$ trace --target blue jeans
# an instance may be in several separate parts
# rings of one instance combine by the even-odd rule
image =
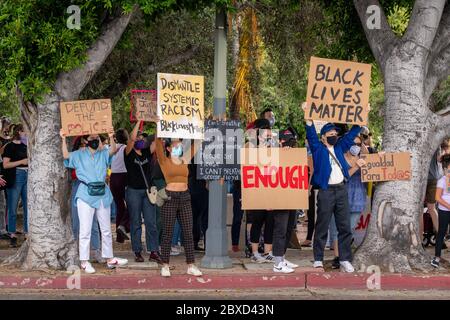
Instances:
[[[126,193],[126,201],[130,219],[130,225],[131,233],[130,231],[133,252],[138,253],[142,252],[142,216],[144,220],[147,252],[158,251],[158,240],[159,238],[156,223],[156,207],[149,202],[145,189],[134,189],[127,186]]]
[[[24,227],[24,233],[28,233],[28,222],[27,199],[27,181],[28,171],[21,169],[16,169],[16,179],[15,184],[11,188],[7,188],[7,195],[8,217],[8,233],[15,233],[16,231],[17,209],[19,200],[19,196],[22,200],[23,211]]]
[[[72,181],[71,204],[72,229],[75,240],[78,240],[79,236],[79,221],[77,205],[76,206],[75,198],[80,182],[79,180]],[[99,227],[96,214],[95,216],[94,214],[91,232],[91,238],[90,245],[92,250],[100,250],[100,234]]]
[[[330,222],[329,233],[329,238],[330,242],[336,241],[338,238],[338,233],[335,221],[334,215],[333,215]],[[361,214],[361,212],[350,212],[350,226],[353,237],[354,235],[355,230],[356,226]]]
[[[172,238],[172,246],[177,246],[180,242],[181,244],[181,227],[177,219],[174,228],[174,230]]]

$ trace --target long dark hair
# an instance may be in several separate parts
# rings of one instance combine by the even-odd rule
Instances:
[[[450,154],[446,154],[441,157],[441,163],[443,170],[449,169],[448,168],[450,165]],[[447,173],[445,172],[444,172],[445,174]]]
[[[20,132],[24,130],[23,126],[22,124],[18,124],[14,126],[12,138],[14,140],[20,140],[21,136],[20,138]]]

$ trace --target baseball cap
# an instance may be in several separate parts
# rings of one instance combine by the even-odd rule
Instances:
[[[331,123],[328,123],[324,125],[321,130],[320,133],[321,136],[328,132],[332,130],[336,130],[338,133],[340,130],[335,124]]]

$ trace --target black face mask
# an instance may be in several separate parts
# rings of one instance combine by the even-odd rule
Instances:
[[[336,136],[330,136],[325,139],[327,139],[327,143],[330,145],[334,146],[337,142],[338,141],[338,137]]]
[[[94,140],[88,141],[88,146],[93,149],[96,150],[98,149],[99,145],[99,140],[98,139]]]

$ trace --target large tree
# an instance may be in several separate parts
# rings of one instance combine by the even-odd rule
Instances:
[[[414,270],[430,270],[429,258],[422,247],[419,232],[419,214],[422,210],[428,170],[432,155],[444,138],[450,134],[450,116],[441,116],[435,112],[432,95],[440,83],[450,76],[450,4],[445,0],[416,0],[413,7],[406,32],[400,37],[395,35],[388,23],[383,9],[378,0],[353,0],[354,4],[372,52],[383,75],[385,89],[383,151],[403,151],[411,153],[412,173],[412,180],[379,183],[374,196],[371,220],[366,238],[356,253],[354,262],[362,270],[371,265],[377,265],[385,270],[393,272],[408,272]],[[379,28],[372,28],[374,20],[367,19],[380,18]],[[369,6],[376,6],[380,15],[375,17],[372,9],[367,10]]]
[[[15,86],[20,107],[21,117],[29,136],[29,166],[28,189],[29,234],[27,240],[15,255],[4,262],[18,264],[24,269],[64,269],[77,262],[77,247],[72,237],[67,197],[69,193],[66,172],[63,164],[58,135],[60,124],[59,101],[77,100],[84,88],[99,70],[120,39],[127,26],[139,9],[150,19],[162,12],[186,8],[197,10],[209,4],[225,5],[229,2],[225,0],[208,1],[150,0],[123,0],[119,1],[101,0],[86,0],[81,6],[81,30],[66,28],[66,21],[69,15],[65,13],[72,1],[66,0],[3,0],[0,4],[0,54],[4,65],[0,70],[0,92],[7,93]]]

